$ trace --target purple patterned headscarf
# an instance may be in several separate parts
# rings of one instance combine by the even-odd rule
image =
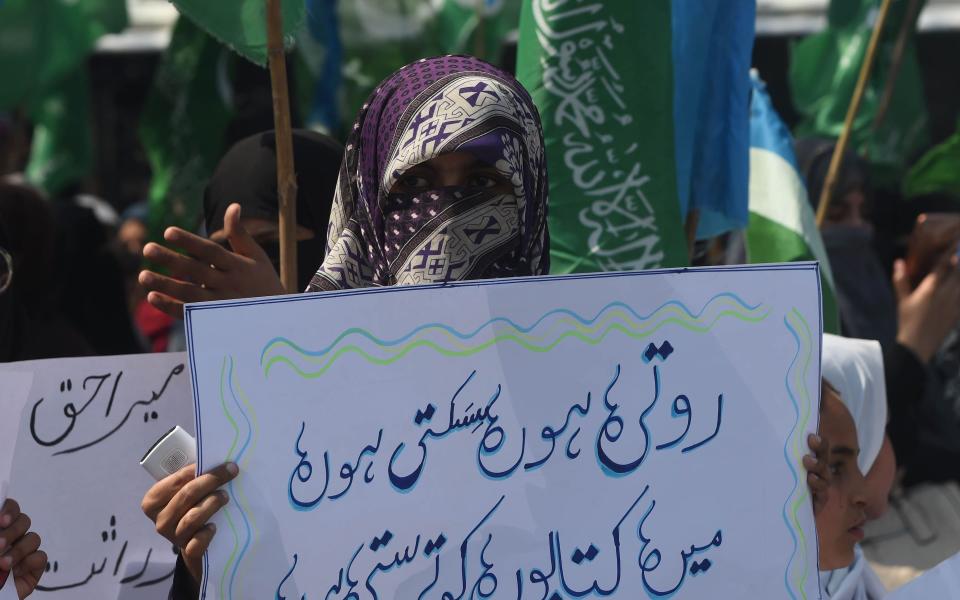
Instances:
[[[540,118],[529,94],[512,76],[474,57],[447,56],[421,60],[400,69],[381,84],[361,109],[347,143],[327,234],[326,258],[308,287],[308,292],[385,285],[404,285],[473,279],[545,274],[550,266],[546,218],[548,189]],[[496,168],[513,186],[513,194],[497,194],[484,189],[444,188],[411,195],[391,194],[390,189],[406,170],[440,155],[463,151]]]

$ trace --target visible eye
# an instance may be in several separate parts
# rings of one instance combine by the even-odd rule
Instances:
[[[468,186],[472,188],[476,188],[489,189],[510,184],[502,176],[491,174],[477,174],[470,177],[467,182]]]
[[[398,180],[398,184],[404,188],[409,189],[425,189],[430,186],[429,180],[425,177],[415,174],[406,174]]]
[[[837,463],[830,464],[829,468],[831,475],[835,477],[839,477],[843,472],[844,462],[835,462]]]

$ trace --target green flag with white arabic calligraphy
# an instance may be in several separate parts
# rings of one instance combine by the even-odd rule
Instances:
[[[523,6],[518,51],[518,78],[530,90],[543,118],[550,182],[551,271],[555,273],[630,270],[686,265],[688,258],[678,201],[674,146],[671,11],[670,2],[588,2],[573,5],[542,0],[532,0]]]

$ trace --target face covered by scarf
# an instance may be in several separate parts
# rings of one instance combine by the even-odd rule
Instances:
[[[276,222],[279,214],[277,183],[275,134],[271,131],[254,135],[237,142],[221,159],[205,191],[204,200],[205,225],[208,233],[223,229],[226,209],[233,203],[239,203],[242,208],[242,217],[255,218]],[[296,209],[297,224],[313,232],[313,238],[299,240],[297,245],[298,283],[300,290],[307,285],[324,256],[324,239],[343,151],[340,143],[325,135],[305,130],[293,130],[293,146],[297,183],[297,196]],[[279,273],[279,239],[258,240]]]
[[[361,110],[347,143],[327,235],[326,259],[312,280],[308,292],[385,285],[405,285],[548,273],[549,257],[546,211],[548,193],[540,118],[527,91],[510,75],[473,57],[448,56],[422,60],[400,69],[381,84]],[[392,194],[391,189],[407,170],[436,157],[456,152],[467,154],[497,170],[513,186],[512,194],[462,186]]]

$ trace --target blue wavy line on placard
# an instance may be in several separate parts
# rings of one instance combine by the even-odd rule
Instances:
[[[249,445],[252,435],[252,425],[248,416],[238,400],[234,388],[233,376],[234,374],[234,367],[233,358],[231,357],[228,377],[229,387],[232,399],[246,422],[247,428],[247,433],[246,438],[240,450],[233,461],[238,465],[242,457]],[[240,564],[251,543],[252,533],[249,521],[239,501],[236,501],[236,508],[243,520],[246,532],[246,538],[243,546],[237,558],[230,575],[229,594],[232,599],[233,596],[234,582],[239,569]],[[228,484],[231,498],[237,499],[240,497],[235,492],[235,479]]]
[[[786,389],[795,413],[795,419],[793,427],[784,444],[784,457],[794,481],[794,487],[790,494],[784,502],[782,516],[793,543],[793,549],[784,574],[784,583],[787,591],[792,600],[798,600],[791,587],[789,581],[791,567],[799,547],[799,541],[794,532],[788,516],[790,500],[800,482],[798,473],[794,466],[789,453],[789,448],[793,435],[793,431],[799,426],[800,414],[799,404],[793,393],[790,383],[790,376],[798,362],[802,349],[801,341],[796,331],[785,316],[784,323],[794,339],[797,345],[796,353],[791,362],[784,380]]]
[[[365,337],[379,346],[393,346],[403,343],[425,329],[440,329],[462,340],[468,340],[479,334],[483,329],[496,323],[506,323],[522,333],[530,333],[545,320],[554,315],[560,314],[568,316],[578,321],[581,325],[588,326],[593,324],[607,311],[613,308],[622,308],[635,318],[642,321],[648,320],[659,311],[669,306],[676,306],[685,312],[690,318],[699,319],[714,301],[723,298],[730,298],[747,310],[756,310],[762,304],[750,305],[734,293],[724,292],[711,298],[698,313],[694,313],[684,304],[675,300],[666,302],[645,316],[641,316],[631,306],[619,301],[613,302],[600,309],[592,319],[587,319],[569,309],[557,309],[549,311],[528,327],[523,327],[506,317],[496,317],[484,323],[472,331],[465,334],[443,323],[429,323],[420,325],[404,336],[391,340],[381,339],[360,328],[350,328],[338,335],[336,339],[323,349],[312,351],[307,350],[285,337],[275,337],[265,344],[260,356],[261,366],[267,352],[274,344],[281,343],[288,345],[298,352],[310,356],[321,356],[330,352],[345,338],[353,334]]]

